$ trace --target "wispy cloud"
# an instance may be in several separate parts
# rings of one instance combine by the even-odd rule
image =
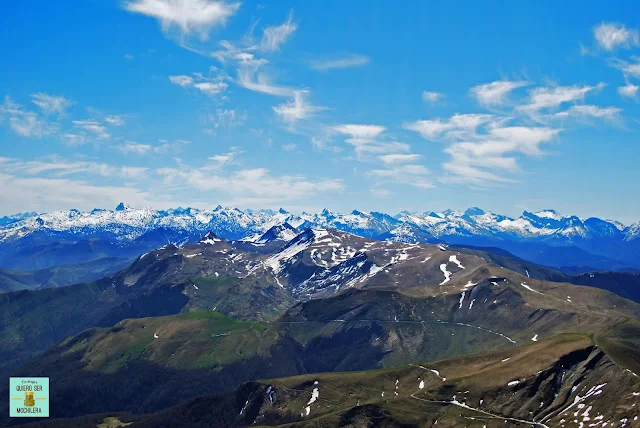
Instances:
[[[593,86],[587,85],[581,86],[577,85],[567,86],[537,87],[529,91],[529,99],[528,103],[517,107],[518,110],[528,114],[535,115],[541,110],[548,109],[554,109],[564,104],[583,100],[587,94],[598,91],[606,86],[603,82]]]
[[[366,124],[343,124],[343,125],[334,126],[334,130],[342,134],[350,135],[352,139],[361,140],[369,140],[374,139],[386,130],[385,126]]]
[[[296,30],[297,26],[293,21],[293,14],[290,13],[287,20],[283,24],[276,26],[269,26],[264,29],[261,44],[260,46],[262,50],[271,52],[279,50],[281,45],[285,43],[293,34]]]
[[[107,130],[107,127],[97,121],[93,120],[74,120],[73,125],[77,128],[88,132],[98,139],[102,140],[111,138]]]
[[[367,65],[370,61],[370,58],[364,55],[356,54],[350,54],[345,56],[329,59],[311,61],[311,68],[318,71],[327,71],[337,69],[341,69],[359,67]]]
[[[444,97],[443,93],[431,91],[423,91],[422,94],[422,98],[423,102],[431,104],[435,103]]]
[[[28,110],[13,101],[9,96],[5,96],[3,104],[0,107],[0,123],[7,122],[11,131],[19,136],[37,138],[52,134],[58,130],[58,125],[45,120],[36,113]]]
[[[122,116],[116,115],[109,115],[105,117],[104,121],[108,124],[112,126],[123,126],[125,123],[124,118],[123,120]]]
[[[312,180],[300,175],[292,175],[274,176],[267,168],[262,168],[231,170],[224,170],[214,169],[206,166],[201,168],[188,167],[178,168],[160,168],[155,172],[163,178],[163,183],[168,186],[187,186],[202,192],[219,191],[230,194],[235,198],[250,198],[261,197],[269,199],[279,199],[283,201],[302,199],[321,193],[333,193],[342,191],[345,187],[341,179],[326,179]]]
[[[612,65],[622,71],[626,78],[631,77],[640,78],[640,57],[635,56],[631,58],[635,61],[631,62],[620,60],[611,60]]]
[[[31,94],[32,102],[38,106],[46,114],[51,114],[64,115],[67,109],[75,103],[73,101],[62,96],[55,96],[40,92],[41,93]]]
[[[168,34],[175,29],[182,37],[197,34],[202,40],[206,40],[212,28],[224,26],[230,17],[234,15],[240,7],[240,3],[235,3],[212,0],[133,0],[124,2],[124,8],[131,12],[146,15],[156,19],[161,23],[163,31]]]
[[[240,112],[234,109],[216,109],[215,114],[210,114],[208,117],[208,121],[213,124],[214,129],[223,128],[232,128],[244,125],[247,119],[247,112]]]
[[[624,86],[618,87],[617,91],[622,97],[637,100],[638,98],[638,91],[640,87],[640,86],[631,84],[632,83],[628,83]]]
[[[408,185],[424,189],[429,189],[435,187],[433,183],[427,178],[430,174],[429,170],[422,165],[414,164],[405,164],[401,165],[397,164],[393,164],[383,169],[376,169],[369,171],[368,175],[373,176],[381,180],[381,183],[394,183]]]
[[[491,107],[502,106],[507,102],[509,94],[516,89],[529,85],[529,83],[525,81],[515,81],[502,80],[484,84],[478,85],[470,89],[470,93],[474,96],[480,105],[487,107]]]
[[[604,50],[611,51],[620,47],[627,48],[638,45],[640,40],[639,34],[637,30],[628,28],[624,25],[619,23],[604,22],[596,26],[593,29],[595,39],[599,46]]]
[[[153,154],[157,155],[170,153],[179,151],[185,144],[189,144],[189,141],[183,140],[178,140],[171,142],[163,139],[158,141],[158,143],[153,145],[149,144],[140,143],[133,141],[126,141],[122,144],[114,147],[125,155],[136,155],[143,156]]]
[[[169,79],[171,83],[182,87],[189,87],[193,85],[194,81],[194,80],[191,76],[183,75],[177,75],[175,76],[169,76]]]
[[[295,96],[296,90],[295,88],[274,84],[269,78],[266,73],[261,72],[257,72],[248,68],[239,69],[237,83],[248,90],[274,96],[280,96],[291,97]]]
[[[418,133],[425,139],[435,141],[445,139],[443,140],[459,139],[474,136],[476,129],[480,126],[501,120],[492,114],[456,114],[446,120],[438,119],[420,120],[403,124],[404,128]]]
[[[359,158],[373,155],[373,156],[398,152],[405,153],[410,151],[410,147],[408,144],[391,140],[391,141],[386,140],[384,141],[377,139],[387,129],[381,125],[364,124],[344,124],[333,127],[334,131],[349,137],[344,140],[354,148],[356,154]]]
[[[561,130],[545,127],[507,126],[510,118],[479,114],[470,114],[466,115],[455,115],[448,119],[424,120],[406,124],[406,128],[417,132],[426,140],[443,142],[448,144],[444,151],[452,158],[441,166],[449,175],[440,178],[441,182],[483,185],[492,182],[508,182],[514,180],[501,174],[507,172],[514,172],[518,170],[517,160],[514,154],[530,156],[539,156],[543,154],[539,145],[553,140]]]
[[[297,147],[297,145],[293,143],[290,143],[282,145],[282,150],[289,152],[294,151]]]
[[[338,153],[342,151],[342,148],[331,144],[331,140],[329,136],[325,135],[326,136],[315,136],[311,138],[311,142],[313,147],[318,150],[323,151],[328,151]]]
[[[556,113],[554,117],[571,117],[596,118],[608,120],[617,120],[623,109],[615,107],[601,107],[593,105],[576,105],[563,112]]]
[[[294,91],[293,99],[290,101],[273,107],[273,110],[280,119],[290,124],[293,124],[297,121],[303,119],[307,119],[313,116],[318,112],[326,109],[327,107],[315,106],[308,102],[307,99],[309,92],[305,90]]]
[[[49,211],[59,209],[67,210],[71,207],[88,210],[102,206],[114,206],[121,201],[135,201],[139,204],[152,206],[153,202],[149,193],[130,186],[104,186],[94,185],[82,180],[75,180],[66,178],[29,177],[7,174],[0,169],[0,186],[3,190],[3,202],[14,211]],[[157,202],[156,206],[161,207],[167,202]]]
[[[46,174],[50,177],[65,177],[71,175],[85,174],[106,177],[117,177],[129,179],[143,178],[146,174],[148,168],[135,166],[116,166],[99,162],[70,160],[53,156],[42,160],[24,161],[13,159],[2,163],[2,170],[6,172],[14,174],[18,173],[31,176]]]
[[[206,77],[200,73],[193,73],[193,77],[186,75],[181,75],[169,76],[169,81],[173,84],[185,88],[194,88],[209,96],[215,96],[223,92],[228,88],[228,84],[224,82],[225,76],[223,75],[218,75],[214,77]]]
[[[386,155],[379,156],[379,159],[386,165],[392,165],[409,163],[418,161],[422,157],[417,154],[388,154]]]

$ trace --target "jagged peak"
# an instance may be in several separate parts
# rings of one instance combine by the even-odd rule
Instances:
[[[200,240],[199,242],[204,244],[208,244],[212,245],[218,242],[222,242],[222,238],[221,240],[213,231],[208,231]]]

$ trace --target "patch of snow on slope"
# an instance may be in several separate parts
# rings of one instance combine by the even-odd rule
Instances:
[[[279,273],[282,268],[282,262],[290,259],[306,249],[311,245],[313,239],[303,239],[305,238],[293,241],[282,250],[278,253],[268,258],[264,263],[264,264],[272,269],[275,273]]]
[[[520,382],[519,380],[515,380],[510,382],[506,385],[511,386],[515,386],[519,384]]]
[[[544,295],[544,293],[537,291],[531,288],[531,287],[524,283],[521,283],[522,286],[530,291],[531,291],[538,294]]]
[[[531,340],[535,342],[538,340],[538,334],[535,334],[532,338]]]
[[[465,269],[465,268],[457,258],[457,256],[456,255],[452,255],[449,257],[449,261],[455,263],[461,269]]]
[[[440,265],[440,270],[443,272],[445,279],[439,284],[442,285],[446,283],[449,282],[452,274],[451,272],[447,271],[447,264],[445,263],[441,264]]]

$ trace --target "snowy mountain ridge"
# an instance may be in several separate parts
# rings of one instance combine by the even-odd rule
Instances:
[[[366,237],[376,237],[387,234],[390,240],[397,235],[408,241],[416,231],[423,231],[436,238],[481,236],[515,240],[557,240],[570,242],[576,239],[608,238],[630,241],[640,237],[640,222],[627,226],[617,221],[595,218],[583,219],[576,216],[564,216],[553,210],[545,210],[534,213],[526,211],[517,219],[471,207],[464,212],[448,210],[441,212],[410,213],[404,212],[394,216],[376,212],[369,213],[355,210],[346,214],[326,210],[313,214],[303,213],[298,215],[282,210],[242,210],[219,206],[212,210],[189,208],[181,208],[165,210],[137,209],[121,204],[114,210],[95,209],[88,212],[82,212],[74,209],[47,213],[28,213],[5,217],[4,224],[0,224],[0,242],[18,240],[36,232],[51,233],[62,233],[80,237],[90,237],[96,234],[105,235],[119,241],[130,241],[151,230],[162,228],[174,230],[185,230],[196,233],[214,230],[218,235],[227,239],[241,239],[253,234],[256,241],[273,226],[291,225],[279,231],[284,239],[294,237],[293,228],[300,230],[311,227],[331,228],[345,231]]]

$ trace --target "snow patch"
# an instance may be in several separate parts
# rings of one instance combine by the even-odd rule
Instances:
[[[445,263],[441,264],[440,265],[440,269],[443,273],[445,278],[440,284],[440,285],[444,285],[445,283],[449,282],[452,274],[451,272],[447,271],[447,264]]]
[[[465,268],[457,258],[457,256],[456,255],[452,255],[449,257],[449,261],[454,263],[461,269],[465,269]]]
[[[524,283],[521,283],[522,286],[528,290],[541,295],[544,295],[544,293],[537,291],[531,288],[531,287]]]

